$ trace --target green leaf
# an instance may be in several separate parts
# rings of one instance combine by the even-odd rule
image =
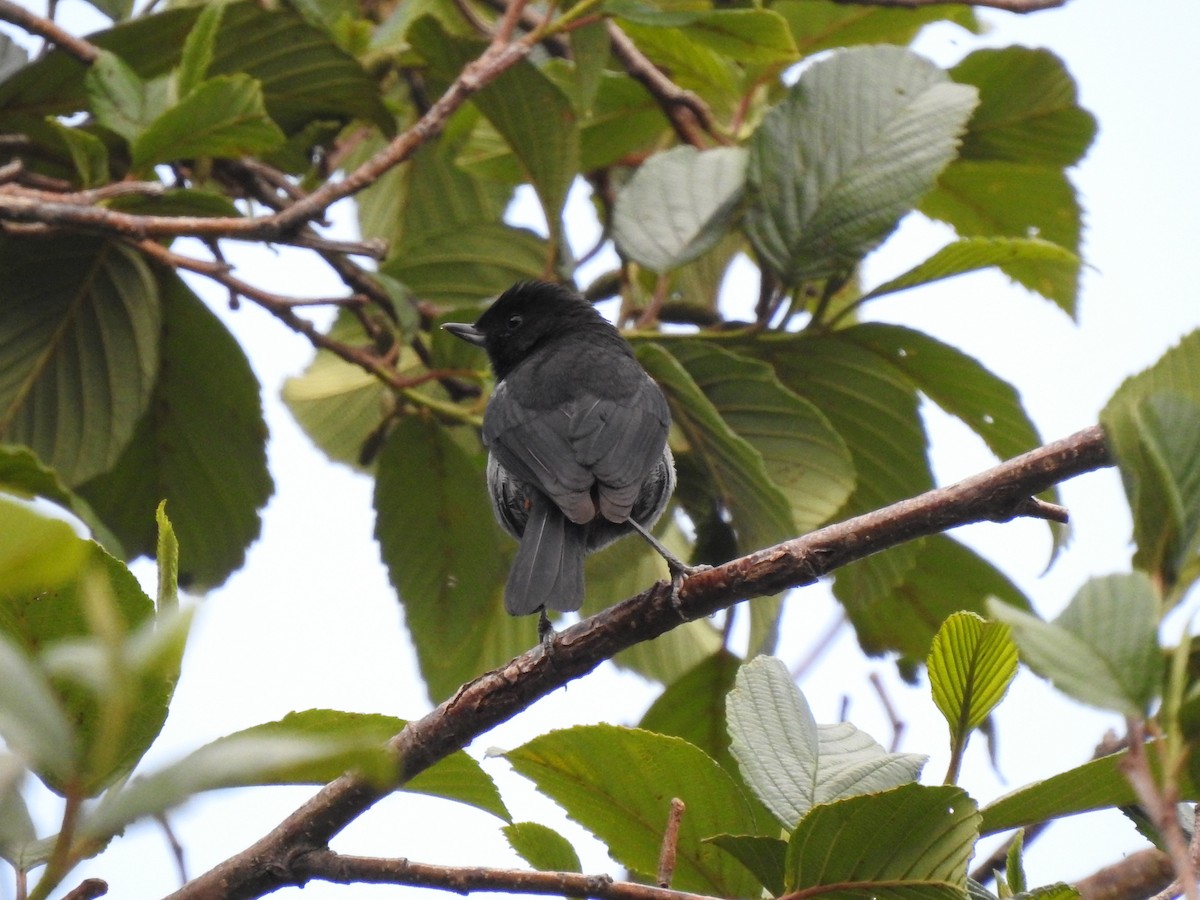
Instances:
[[[974,271],[995,266],[1023,285],[1064,306],[1072,302],[1076,280],[1081,262],[1076,254],[1059,245],[1038,238],[994,237],[963,238],[945,246],[928,259],[906,272],[868,292],[862,299],[867,300]]]
[[[163,355],[172,363],[163,369],[154,387],[153,398],[134,435],[112,470],[82,486],[80,491],[121,538],[129,555],[154,554],[157,541],[155,512],[161,500],[167,500],[180,546],[180,582],[186,587],[201,589],[218,585],[241,566],[248,546],[258,536],[261,525],[258,512],[271,495],[273,484],[266,465],[266,435],[258,383],[241,348],[220,321],[178,277],[166,275],[162,284],[163,319],[162,326]]]
[[[621,19],[619,25],[642,53],[661,69],[671,73],[672,81],[680,87],[692,91],[705,98],[713,114],[720,120],[733,115],[736,106],[747,87],[745,73],[736,61],[712,49],[694,35],[680,28],[643,25],[627,19]]]
[[[179,549],[178,540],[173,527],[166,513],[166,502],[164,499],[156,510],[156,521],[158,533],[155,557],[158,562],[158,589],[155,607],[160,611],[178,608],[178,561]]]
[[[1195,554],[1200,541],[1200,466],[1197,461],[1197,449],[1200,445],[1200,388],[1196,387],[1200,369],[1200,332],[1192,332],[1151,367],[1124,382],[1102,411],[1101,422],[1119,467],[1132,513],[1136,549],[1134,564],[1165,584],[1173,599],[1181,598],[1200,571]]]
[[[591,114],[580,123],[580,171],[589,171],[607,167],[628,156],[648,156],[662,136],[671,129],[661,109],[650,93],[640,84],[627,76],[607,73],[601,77]]]
[[[711,654],[668,686],[642,717],[638,727],[649,731],[681,738],[702,750],[729,771],[736,772],[736,765],[729,749],[730,740],[726,725],[726,695],[733,688],[741,659],[723,648]]]
[[[472,101],[511,148],[539,198],[552,236],[559,235],[563,207],[568,190],[579,168],[579,139],[574,108],[563,91],[533,64],[522,59],[472,96]],[[462,66],[482,53],[486,45],[481,41],[465,41],[449,36],[432,16],[426,16],[415,23],[408,35],[415,48],[433,63],[439,76],[447,81],[455,77]]]
[[[410,415],[401,420],[388,438],[379,458],[374,501],[376,520],[375,534],[392,583],[397,589],[430,696],[440,699],[450,695],[459,685],[490,665],[500,664],[528,647],[534,639],[532,621],[504,615],[501,598],[512,549],[495,523],[485,489],[485,457],[477,442],[468,451],[450,430]]]
[[[0,596],[27,594],[66,583],[75,577],[88,556],[87,544],[79,538],[66,522],[45,517],[20,504],[12,502],[0,494],[0,535],[5,536],[0,546]]]
[[[160,113],[159,103],[160,99],[139,75],[117,55],[101,49],[92,65],[88,67],[85,83],[89,100],[89,107],[100,125],[114,132],[132,143]]]
[[[739,835],[719,834],[707,840],[739,861],[755,878],[770,895],[778,897],[784,893],[784,873],[787,850],[787,843],[779,838],[756,835]]]
[[[1163,662],[1157,639],[1158,600],[1151,582],[1141,572],[1091,578],[1076,594],[1062,614],[1050,624],[1008,605],[992,601],[989,606],[990,615],[1011,626],[1023,662],[1062,691],[1083,703],[1142,718],[1160,689]]]
[[[618,195],[613,215],[613,238],[623,255],[654,271],[666,272],[698,257],[714,246],[730,229],[744,189],[746,154],[742,148],[720,147],[701,152],[687,144],[656,154],[640,166]]]
[[[397,279],[415,294],[427,300],[446,304],[472,302],[497,295],[517,281],[541,277],[548,254],[546,242],[531,231],[493,222],[482,222],[469,227],[462,227],[442,232],[411,235],[381,269],[384,273]]]
[[[1023,862],[1024,829],[1018,829],[1014,835],[1005,858],[1005,883],[1012,894],[1019,894],[1028,891]]]
[[[1078,163],[1091,144],[1097,131],[1096,119],[1078,105],[1076,85],[1061,59],[1048,50],[1012,46],[999,49],[981,49],[970,54],[949,72],[956,82],[975,86],[979,92],[979,104],[964,136],[960,154],[963,159],[996,160],[1064,167]]]
[[[873,510],[920,493],[932,487],[925,432],[917,409],[917,395],[909,378],[889,363],[836,333],[817,337],[773,336],[757,341],[759,355],[767,355],[780,379],[788,388],[813,403],[826,417],[848,447],[857,473],[854,491],[838,513],[842,518]],[[850,607],[857,604],[868,610],[873,601],[888,597],[914,567],[921,542],[912,542],[847,566],[836,573],[835,590],[840,600]],[[865,638],[859,622],[859,637],[869,652],[878,652],[879,645]],[[918,654],[923,659],[933,630],[926,623],[924,643]],[[946,614],[962,607],[954,606]]]
[[[915,780],[928,757],[886,752],[871,738],[847,722],[831,725],[817,725],[805,698],[779,660],[762,655],[746,663],[737,674],[736,685],[727,698],[727,712],[732,751],[749,786],[785,828],[793,828],[817,805],[865,793],[883,791]]]
[[[378,378],[327,350],[319,349],[303,373],[285,380],[281,393],[282,399],[311,440],[332,460],[360,468],[364,443],[376,432],[393,405],[393,396]],[[337,341],[360,342],[364,339],[362,325],[352,313],[342,310],[327,334]]]
[[[80,823],[80,835],[93,839],[111,836],[139,818],[161,814],[200,792],[222,788],[287,784],[323,784],[351,769],[383,781],[395,774],[394,759],[380,739],[380,716],[364,716],[328,710],[311,710],[290,714],[280,721],[255,726],[215,740],[177,762],[112,789]]]
[[[770,365],[698,340],[666,344],[731,428],[761,454],[772,483],[782,491],[789,501],[795,530],[803,534],[827,522],[845,502],[854,487],[855,475],[849,449],[825,416],[814,405],[783,385]]]
[[[178,71],[176,75],[176,85],[179,98],[186,97],[203,82],[213,58],[216,37],[226,5],[220,1],[202,8],[184,43]]]
[[[68,782],[77,770],[79,764],[78,743],[70,722],[47,678],[33,659],[12,639],[0,631],[0,682],[6,687],[0,693],[0,735],[9,750],[14,753],[42,779],[60,784]]]
[[[22,868],[18,863],[25,848],[36,840],[36,831],[28,808],[20,792],[27,770],[17,757],[7,752],[0,752],[0,858],[10,862],[16,868]]]
[[[1031,609],[1030,601],[1006,575],[972,549],[943,534],[931,536],[922,541],[914,554],[914,565],[891,591],[868,604],[853,596],[839,594],[855,626],[860,643],[868,652],[899,651],[908,662],[925,661],[937,629],[948,616],[960,611],[987,613],[993,600],[1021,610]]]
[[[532,866],[541,871],[553,871],[582,872],[582,866],[574,847],[560,834],[546,826],[533,822],[520,822],[505,826],[502,830],[512,849]]]
[[[724,9],[662,9],[641,0],[610,0],[606,4],[606,11],[629,22],[676,30],[698,43],[742,64],[778,65],[796,61],[798,53],[786,20],[773,10],[760,8]]]
[[[1008,626],[998,622],[988,622],[974,613],[960,612],[948,618],[936,633],[927,662],[933,701],[945,718],[950,729],[952,747],[964,746],[970,733],[981,725],[1005,694],[1019,667],[1017,651]]]
[[[53,118],[47,118],[46,123],[65,144],[79,178],[80,187],[88,188],[106,184],[109,180],[109,158],[107,146],[95,135],[78,127],[67,126]]]
[[[899,326],[876,323],[869,323],[842,330],[840,336],[872,351],[913,381],[918,389],[950,414],[958,418],[981,438],[998,459],[1008,459],[1042,445],[1042,439],[1024,407],[1017,391],[1007,382],[984,367],[980,362],[957,349],[921,332]]]
[[[768,113],[750,141],[746,232],[761,257],[790,286],[814,279],[841,276],[882,241],[934,185],[939,173],[954,156],[957,141],[976,102],[975,89],[952,83],[943,71],[908,51],[890,46],[846,50],[806,70],[782,104]]]
[[[777,0],[771,7],[787,19],[798,48],[803,56],[810,56],[823,50],[836,49],[862,44],[888,44],[908,45],[925,26],[940,21],[952,22],[974,32],[978,29],[973,10],[964,7],[941,5],[899,9],[852,5],[826,0]]]
[[[80,237],[60,237],[34,242],[10,239],[0,241],[0,284],[5,285],[5,302],[0,307],[0,441],[28,445],[71,486],[110,468],[123,450],[148,403],[159,360],[158,340],[161,315],[158,291],[149,268],[138,254],[120,244]]]
[[[148,125],[132,144],[132,161],[135,168],[146,170],[159,163],[195,157],[234,157],[265,153],[281,145],[286,137],[267,114],[260,84],[248,75],[217,76],[201,84]]]
[[[72,514],[89,528],[93,537],[113,555],[122,556],[121,544],[81,496],[67,488],[56,472],[43,464],[29,448],[16,445],[0,445],[0,491],[26,498],[39,497],[53,502]]]
[[[772,482],[761,453],[747,440],[734,432],[682,364],[658,344],[642,344],[637,349],[638,358],[663,389],[671,407],[673,423],[682,433],[688,444],[687,453],[706,474],[717,499],[730,513],[740,549],[747,551],[770,545],[792,534],[794,527],[786,497]]]
[[[573,86],[572,96],[577,113],[583,116],[591,115],[604,75],[604,71],[610,56],[610,43],[606,21],[598,20],[572,29],[568,35],[571,47]]]
[[[1123,751],[1094,760],[1046,779],[1023,786],[996,800],[983,809],[982,834],[993,834],[1083,812],[1133,804],[1139,801],[1123,772],[1127,751]],[[1200,791],[1186,768],[1177,774],[1180,799],[1194,801],[1200,798]],[[1148,745],[1146,756],[1157,783],[1161,783],[1161,755],[1154,745]]]
[[[1050,167],[998,161],[960,160],[950,164],[942,174],[935,189],[925,196],[920,205],[921,213],[951,225],[962,236],[1038,238],[1057,244],[1078,255],[1080,249],[1081,209],[1073,186],[1062,171]],[[1078,289],[1078,264],[1070,274],[1064,264],[1052,266],[1015,259],[1003,268],[1007,275],[1027,288],[1051,299],[1070,315],[1074,315]]]
[[[974,850],[980,819],[975,803],[958,787],[907,784],[881,794],[854,797],[815,808],[796,828],[789,839],[785,888],[788,892],[820,890],[821,896],[840,898],[964,898],[966,885],[966,865]]]
[[[757,889],[753,881],[738,863],[701,839],[729,829],[755,834],[756,826],[749,806],[731,778],[706,754],[681,739],[608,725],[591,725],[549,732],[504,755],[516,771],[535,783],[539,791],[553,799],[574,819],[604,842],[614,860],[640,875],[654,874],[672,797],[682,799],[686,806],[679,832],[677,861],[672,885],[674,889],[724,896],[749,896]]]

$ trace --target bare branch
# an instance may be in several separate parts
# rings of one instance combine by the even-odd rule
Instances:
[[[65,31],[52,20],[35,14],[10,0],[0,0],[0,19],[17,25],[27,32],[41,37],[83,62],[89,64],[97,58],[99,51],[96,46]]]
[[[317,850],[298,858],[296,864],[307,876],[305,880],[319,880],[343,884],[364,883],[387,884],[437,888],[463,894],[473,891],[496,891],[516,893],[598,898],[602,900],[712,900],[701,895],[627,882],[617,882],[607,875],[589,875],[567,872],[546,872],[516,869],[500,869],[481,867],[453,867],[414,862],[404,859],[388,859],[345,856],[326,850]]]
[[[675,602],[665,581],[556,635],[549,645],[540,644],[500,668],[480,676],[423,718],[411,722],[388,743],[397,760],[400,784],[558,688],[587,673],[623,649],[658,636],[689,620],[704,617],[748,598],[773,594],[787,588],[811,584],[834,569],[904,542],[969,523],[1011,520],[1026,498],[1074,476],[1113,464],[1100,427],[1096,425],[960,482],[756,552],[686,579]],[[346,774],[329,784],[256,843],[195,879],[172,896],[177,900],[254,898],[286,885],[303,884],[311,875],[302,860],[327,849],[328,841],[390,791]]]
[[[1073,884],[1081,896],[1081,900],[1142,900],[1160,891],[1174,880],[1174,869],[1168,855],[1159,850],[1150,848],[1130,854],[1115,864],[1103,868]]]

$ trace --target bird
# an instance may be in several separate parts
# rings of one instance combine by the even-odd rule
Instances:
[[[664,392],[638,362],[629,343],[583,296],[563,284],[522,280],[503,293],[472,324],[446,323],[441,326],[453,335],[486,350],[496,383],[485,410],[481,435],[488,454],[486,478],[492,508],[501,527],[520,542],[505,587],[504,606],[511,616],[539,613],[539,635],[544,642],[552,632],[546,610],[576,611],[584,601],[584,557],[631,533],[639,533],[668,561],[675,598],[682,576],[698,570],[675,557],[648,531],[668,506],[676,481],[674,461],[667,441],[671,418]]]

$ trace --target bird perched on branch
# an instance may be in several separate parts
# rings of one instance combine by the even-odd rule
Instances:
[[[584,556],[636,530],[666,558],[676,590],[682,575],[694,571],[667,551],[648,531],[667,506],[675,485],[674,463],[666,440],[671,418],[663,392],[636,360],[629,342],[579,294],[556,283],[520,282],[501,295],[473,324],[446,323],[445,330],[486,350],[497,382],[483,420],[483,441],[488,450],[487,482],[493,508],[501,526],[520,542],[505,589],[505,609],[514,616],[540,612],[539,633],[544,639],[551,631],[545,610],[573,611],[584,601]]]

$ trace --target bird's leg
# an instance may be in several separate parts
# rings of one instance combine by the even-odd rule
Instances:
[[[545,606],[539,608],[539,618],[537,628],[539,640],[542,644],[548,646],[555,635],[555,632],[546,613]]]
[[[662,556],[666,563],[670,572],[672,589],[671,594],[672,602],[678,609],[680,587],[685,576],[690,576],[708,570],[711,566],[702,564],[694,566],[683,562],[669,550],[647,529],[630,517],[626,522]]]

